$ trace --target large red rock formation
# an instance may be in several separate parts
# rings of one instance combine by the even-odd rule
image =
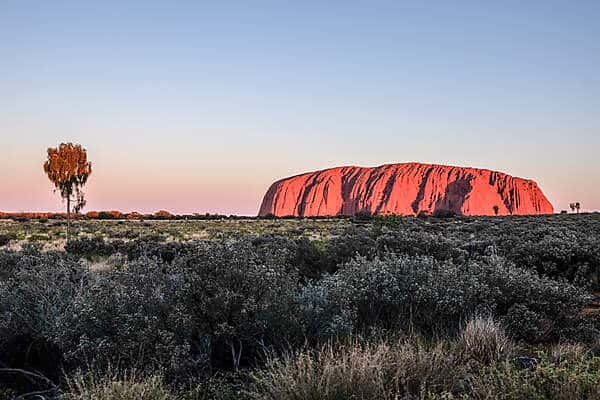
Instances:
[[[422,211],[431,214],[441,210],[450,210],[463,215],[494,215],[496,205],[499,215],[520,214],[553,214],[553,207],[534,181],[510,176],[504,173],[480,169],[416,163],[401,163],[369,168],[352,166],[333,168],[283,179],[274,183],[267,192],[260,208],[259,215],[292,216],[319,216],[352,215],[360,211],[385,214],[415,215]]]

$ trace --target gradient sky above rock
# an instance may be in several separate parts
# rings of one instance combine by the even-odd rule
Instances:
[[[111,209],[124,210],[256,214],[264,193],[274,180],[297,173],[341,165],[373,166],[387,163],[413,161],[488,168],[537,181],[558,212],[578,200],[586,211],[600,209],[600,1],[408,2],[157,2],[36,2],[8,0],[0,3],[0,130],[3,152],[0,162],[0,211],[60,210],[64,207],[41,169],[47,147],[69,140],[86,146],[95,170],[87,185],[88,210]]]

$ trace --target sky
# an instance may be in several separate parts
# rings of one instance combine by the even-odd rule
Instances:
[[[578,200],[584,210],[600,210],[600,1],[441,1],[419,2],[389,1],[59,1],[0,0],[0,135],[3,154],[0,158],[0,211],[59,211],[65,207],[41,169],[47,148],[65,141],[83,144],[94,167],[86,188],[87,210],[156,211],[163,208],[177,213],[215,213],[256,215],[264,192],[274,180],[299,173],[341,165],[375,166],[387,163],[414,161],[486,168],[536,180],[558,212]]]

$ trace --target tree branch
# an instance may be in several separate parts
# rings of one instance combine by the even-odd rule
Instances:
[[[50,389],[44,390],[27,393],[21,395],[15,398],[15,400],[24,400],[29,397],[34,396],[41,398],[41,400],[46,400],[46,398],[42,395],[53,392],[57,391],[57,388],[52,388]]]
[[[16,368],[0,368],[0,373],[4,373],[19,374],[24,375],[31,382],[30,378],[34,378],[44,382],[45,383],[52,387],[44,392],[47,392],[52,390],[56,390],[59,388],[51,380],[46,377],[42,375],[37,373]]]

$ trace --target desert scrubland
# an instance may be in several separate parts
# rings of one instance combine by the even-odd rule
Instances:
[[[155,221],[78,219],[72,222],[72,239],[66,244],[63,219],[0,220],[0,398],[91,399],[496,399],[600,399],[600,322],[595,293],[600,290],[600,214],[540,216],[423,218],[394,216],[309,219],[234,219]]]

